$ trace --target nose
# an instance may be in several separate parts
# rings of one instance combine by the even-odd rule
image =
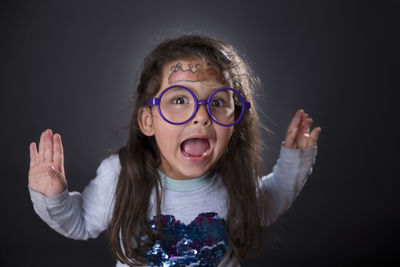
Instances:
[[[211,123],[211,119],[208,113],[206,105],[202,103],[198,107],[198,109],[192,121],[193,124],[198,125],[202,125],[206,126],[210,124]]]

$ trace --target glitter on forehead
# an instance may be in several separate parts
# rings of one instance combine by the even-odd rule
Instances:
[[[226,251],[229,240],[226,232],[224,219],[219,218],[216,213],[201,213],[188,225],[183,224],[172,215],[161,215],[161,226],[164,240],[157,240],[151,250],[143,251],[147,256],[148,259],[151,263],[147,266],[184,266],[192,264],[202,266],[217,266],[221,261]],[[151,228],[156,229],[156,216],[149,218]]]
[[[168,71],[170,72],[167,79],[169,84],[181,82],[201,82],[209,80],[215,80],[223,83],[224,79],[219,70],[217,66],[209,62],[203,63],[197,63],[197,61],[186,63],[179,62],[175,63],[170,67]]]

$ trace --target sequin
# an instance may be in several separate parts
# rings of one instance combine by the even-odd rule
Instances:
[[[219,218],[216,213],[201,213],[188,225],[183,224],[172,215],[161,215],[161,222],[162,232],[165,237],[163,240],[157,240],[151,250],[142,249],[150,262],[149,266],[185,266],[193,264],[200,266],[217,266],[221,261],[227,249],[229,239],[226,232],[224,219]],[[157,229],[156,224],[156,217],[154,216],[149,219],[152,229]]]

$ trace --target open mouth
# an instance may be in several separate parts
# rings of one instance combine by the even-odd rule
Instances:
[[[181,146],[180,146],[182,154],[187,157],[196,157],[198,158],[207,156],[210,151],[210,143],[208,138],[190,138],[181,143]]]

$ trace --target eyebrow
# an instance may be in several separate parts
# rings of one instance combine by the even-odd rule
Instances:
[[[170,86],[176,85],[180,85],[185,87],[189,89],[194,93],[195,93],[196,97],[199,95],[199,91],[193,87],[189,85],[181,84],[173,84]],[[222,86],[211,87],[208,92],[208,95],[212,94],[212,93],[221,88],[228,87],[224,85],[220,85]],[[200,81],[188,81],[191,82],[202,82]],[[179,81],[174,81],[174,83],[177,82],[181,82]],[[184,82],[186,81],[181,81]]]

